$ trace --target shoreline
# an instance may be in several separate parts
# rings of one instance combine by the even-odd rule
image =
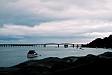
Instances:
[[[54,75],[61,74],[59,75],[68,74],[72,74],[70,75],[77,73],[83,73],[87,74],[91,72],[98,73],[105,72],[105,73],[110,70],[112,69],[112,52],[106,52],[102,54],[95,56],[97,55],[88,54],[87,56],[79,57],[73,57],[75,56],[62,58],[55,57],[51,57],[39,60],[32,60],[21,63],[11,67],[0,67],[0,75],[33,75],[31,74],[36,75]]]

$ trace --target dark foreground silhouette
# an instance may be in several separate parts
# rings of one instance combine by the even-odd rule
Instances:
[[[47,58],[40,60],[35,60],[27,61],[17,65],[10,67],[1,67],[0,70],[0,75],[73,75],[86,74],[90,75],[92,74],[96,75],[98,74],[102,74],[102,73],[106,75],[109,74],[111,75],[112,73],[112,52],[108,52],[101,54],[97,56],[89,54],[89,55],[82,57],[67,57],[60,59],[62,58],[52,57]]]

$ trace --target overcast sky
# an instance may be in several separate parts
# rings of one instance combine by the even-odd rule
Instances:
[[[0,0],[0,42],[26,42],[30,43],[32,42],[36,43],[57,42],[62,42],[81,43],[86,43],[91,41],[96,38],[100,37],[102,38],[103,37],[110,36],[108,35],[112,34],[112,0]]]

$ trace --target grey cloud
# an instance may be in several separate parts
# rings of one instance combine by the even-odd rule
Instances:
[[[6,35],[4,36],[3,34],[1,37],[0,35],[0,40],[8,41],[17,40],[15,41],[22,39],[23,39],[23,37],[19,37],[14,35],[15,36],[10,35]]]
[[[47,1],[37,0],[39,1],[33,0],[28,2],[27,0],[2,0],[1,2],[0,9],[1,13],[0,11],[0,23],[2,24],[6,24],[4,23],[8,24],[9,23],[21,25],[21,24],[26,25],[33,25],[38,24],[43,22],[59,20],[72,19],[89,19],[96,20],[94,19],[101,20],[109,20],[109,22],[112,18],[110,17],[112,16],[111,13],[111,9],[109,8],[112,8],[108,6],[107,7],[108,3],[112,3],[111,1],[105,0],[70,0],[72,1],[68,0],[55,0],[57,1],[51,0],[45,0]]]
[[[52,37],[52,39],[56,39],[57,38],[58,40],[63,38],[66,39],[66,40],[72,38],[70,39],[76,38],[73,40],[85,38],[86,39],[90,39],[95,37],[97,36],[91,36],[94,35],[94,34],[100,36],[102,32],[103,33],[105,34],[107,33],[111,34],[112,30],[111,29],[112,25],[111,20],[112,22],[112,5],[112,1],[110,0],[29,0],[31,1],[25,0],[0,0],[0,26],[1,24],[0,31],[0,35],[4,35],[3,34],[7,35],[12,33],[13,35],[18,33],[18,35],[25,34],[23,35],[26,36],[26,35],[30,36],[32,35],[31,39],[36,39],[36,38],[40,40],[41,39],[45,40],[46,37],[49,41]],[[10,38],[5,38],[8,39],[16,39],[12,37]],[[104,26],[106,21],[106,23],[109,23],[105,26]],[[88,34],[92,34],[89,38]],[[29,37],[24,37],[27,39]],[[36,36],[33,35],[38,35],[38,37]],[[5,27],[3,26],[8,25]],[[18,27],[15,27],[16,25]],[[40,35],[41,37],[41,38],[39,37]],[[24,40],[26,40],[25,39],[21,39]],[[13,26],[14,24],[15,26]],[[8,37],[10,37],[9,35]],[[18,37],[20,36],[16,36]],[[90,22],[87,22],[88,21]],[[94,22],[95,21],[97,22]],[[32,27],[29,27],[30,26]],[[9,30],[11,31],[8,31]],[[14,31],[16,32],[13,32]],[[70,37],[67,37],[68,36]]]

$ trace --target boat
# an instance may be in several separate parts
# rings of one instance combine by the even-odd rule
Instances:
[[[29,52],[27,54],[27,58],[33,58],[38,56],[38,54],[34,51],[36,50],[29,50]]]

